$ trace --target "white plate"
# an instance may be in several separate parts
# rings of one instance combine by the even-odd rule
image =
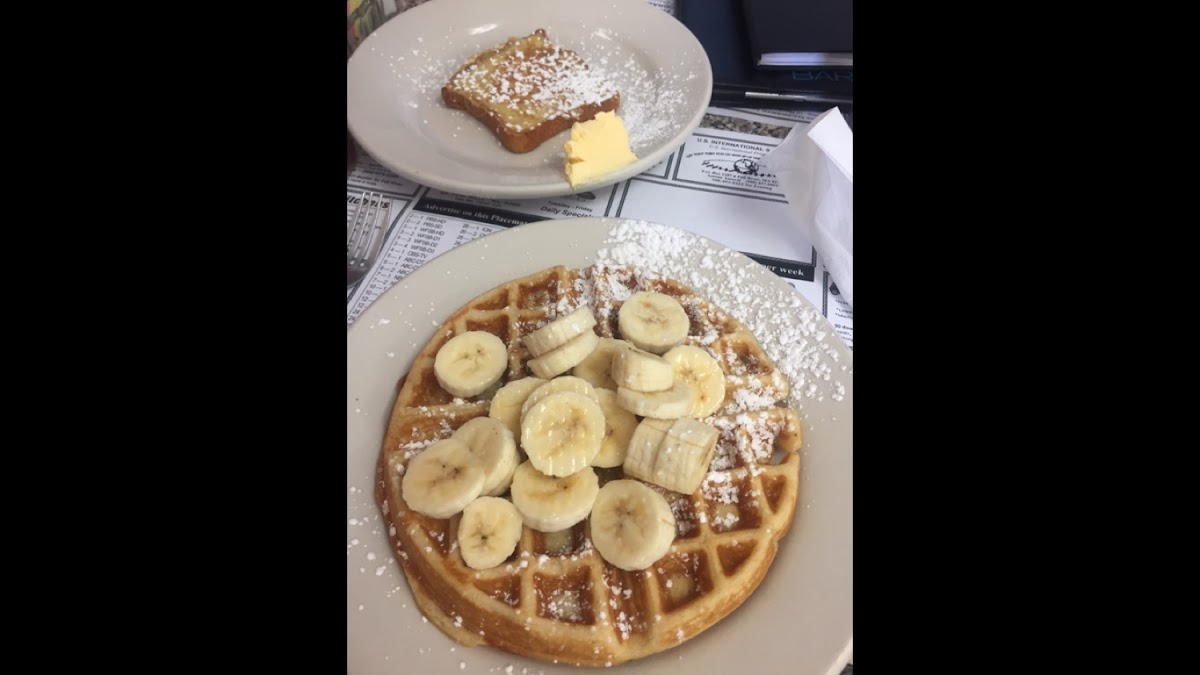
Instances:
[[[488,647],[465,648],[455,643],[422,618],[389,547],[385,525],[373,499],[374,470],[398,381],[437,326],[467,301],[505,281],[560,264],[579,269],[592,263],[621,219],[584,218],[530,223],[464,244],[418,268],[377,299],[348,330],[348,582],[348,672],[353,675],[411,672],[454,672],[499,673],[512,664],[516,673],[579,674],[575,667],[538,662]],[[800,301],[796,311],[779,313],[780,331],[797,330],[803,322],[809,334],[826,333],[819,361],[832,367],[831,381],[819,378],[815,396],[793,385],[793,404],[804,418],[800,497],[792,528],[781,542],[779,553],[761,586],[730,616],[678,648],[620,666],[622,672],[642,674],[683,672],[724,674],[743,671],[752,662],[755,674],[836,675],[849,659],[852,640],[852,478],[853,372],[851,354],[818,312],[786,283],[746,257],[698,235],[685,234],[695,245],[681,246],[674,260],[692,267],[703,283],[720,283],[737,294],[739,285],[755,284],[770,302]],[[702,259],[721,250],[746,271],[746,281],[732,283]]]
[[[436,0],[404,11],[372,33],[355,52],[348,64],[348,126],[363,148],[381,164],[418,183],[453,192],[483,197],[541,198],[591,190],[624,180],[652,168],[676,149],[700,123],[708,104],[712,86],[711,68],[703,47],[679,21],[643,0],[590,0],[581,3],[558,0]],[[445,107],[439,89],[468,57],[512,37],[527,35],[543,27],[554,42],[579,53],[592,69],[604,72],[622,93],[618,114],[628,127],[632,149],[640,160],[595,182],[572,188],[564,177],[562,146],[570,132],[552,138],[530,153],[516,154],[504,149],[489,129],[464,112]]]

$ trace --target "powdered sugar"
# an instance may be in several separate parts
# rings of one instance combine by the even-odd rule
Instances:
[[[583,622],[582,601],[579,591],[572,589],[565,589],[554,592],[545,604],[546,609],[550,615],[557,619],[570,621],[576,623]]]
[[[731,478],[728,472],[723,470],[714,470],[707,475],[701,485],[701,490],[705,499],[711,503],[724,504],[736,504],[739,499],[737,487],[731,482]]]
[[[677,133],[688,120],[687,109],[689,102],[681,85],[686,80],[695,78],[695,71],[649,69],[631,54],[622,60],[612,59],[614,73],[607,76],[620,83],[622,100],[618,113],[621,117],[628,134],[631,150],[640,157],[650,151],[654,145]]]
[[[632,626],[624,611],[620,611],[617,616],[615,624],[620,632],[622,640],[627,640],[632,630]]]
[[[576,117],[587,106],[596,106],[616,95],[618,90],[604,75],[588,68],[586,62],[577,54],[545,39],[544,34],[535,34],[526,38],[511,40],[495,52],[488,54],[464,67],[451,78],[447,86],[498,111],[509,129],[519,132],[537,125],[543,120],[565,116]]]
[[[771,407],[780,398],[779,391],[774,388],[762,386],[759,382],[751,379],[730,377],[734,384],[742,386],[734,392],[734,403],[737,410],[756,410]]]
[[[688,498],[668,498],[668,503],[671,508],[676,524],[676,537],[684,537],[691,533],[695,526],[693,519],[693,509]]]
[[[843,400],[845,388],[835,377],[836,350],[828,345],[829,329],[822,316],[793,292],[759,283],[751,272],[757,264],[726,248],[715,246],[707,240],[685,231],[643,221],[625,221],[610,230],[606,248],[597,251],[596,267],[631,266],[644,273],[648,272],[682,281],[745,324],[791,385],[791,397],[801,411],[800,399],[830,396],[835,400]],[[771,396],[768,389],[738,394],[743,397],[738,403],[752,409]],[[609,292],[619,300],[622,292],[626,298],[632,291],[612,278],[606,288],[597,288],[597,294]],[[695,273],[698,266],[707,270],[703,275]],[[728,359],[736,355],[719,355]]]

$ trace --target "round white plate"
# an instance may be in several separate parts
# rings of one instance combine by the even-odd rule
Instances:
[[[514,673],[579,674],[575,667],[542,663],[485,646],[470,648],[459,646],[423,619],[390,548],[384,521],[373,499],[375,465],[399,380],[436,327],[470,299],[504,282],[560,263],[576,269],[593,263],[621,219],[584,218],[530,223],[461,245],[417,269],[379,297],[348,330],[348,526],[347,530],[348,672],[352,675],[416,672],[501,673],[511,664]],[[799,501],[792,528],[781,542],[779,553],[763,582],[740,608],[710,629],[674,649],[620,666],[622,672],[642,674],[686,672],[724,674],[751,670],[757,674],[836,675],[849,659],[852,640],[852,464],[853,378],[852,355],[820,314],[786,283],[753,261],[708,239],[669,228],[692,242],[673,251],[673,265],[689,265],[698,276],[691,285],[720,284],[732,294],[753,284],[772,303],[800,302],[796,310],[776,314],[777,330],[825,335],[819,355],[806,360],[809,368],[831,367],[831,381],[820,379],[815,392],[794,385],[792,403],[804,420]],[[719,251],[747,273],[743,282],[718,271]],[[762,342],[764,329],[748,323]]]
[[[556,0],[435,0],[400,13],[370,35],[357,49],[348,64],[348,127],[367,153],[391,170],[418,183],[453,192],[483,197],[538,198],[563,195],[604,187],[641,173],[668,157],[699,124],[708,105],[712,86],[711,68],[703,47],[679,21],[643,0],[590,0],[581,3]],[[620,88],[621,104],[617,112],[626,125],[637,162],[596,181],[572,188],[565,178],[562,147],[570,131],[552,138],[530,153],[516,154],[504,149],[491,131],[465,112],[444,106],[439,89],[468,57],[514,37],[528,35],[538,28],[544,28],[553,42],[579,53],[593,70],[601,71]]]

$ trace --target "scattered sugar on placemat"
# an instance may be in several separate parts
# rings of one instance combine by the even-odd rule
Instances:
[[[642,272],[673,278],[690,286],[746,325],[766,352],[791,382],[793,397],[819,399],[828,396],[840,402],[845,387],[833,377],[836,352],[823,342],[829,335],[819,313],[794,293],[758,284],[751,275],[748,268],[757,264],[725,248],[716,248],[700,237],[684,231],[649,222],[632,220],[613,227],[604,243],[611,246],[597,251],[595,267],[631,266]],[[617,299],[627,298],[633,291],[621,284],[615,275],[608,274],[610,287],[599,290]],[[693,258],[698,258],[705,274],[698,273]]]

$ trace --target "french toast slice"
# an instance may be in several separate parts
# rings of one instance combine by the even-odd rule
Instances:
[[[527,36],[510,38],[499,46],[476,54],[460,67],[441,90],[444,103],[451,108],[462,109],[490,128],[505,148],[514,153],[525,153],[535,149],[548,139],[570,128],[575,122],[591,120],[598,112],[614,111],[619,107],[620,95],[616,87],[590,68],[576,52],[554,45],[542,28]]]

